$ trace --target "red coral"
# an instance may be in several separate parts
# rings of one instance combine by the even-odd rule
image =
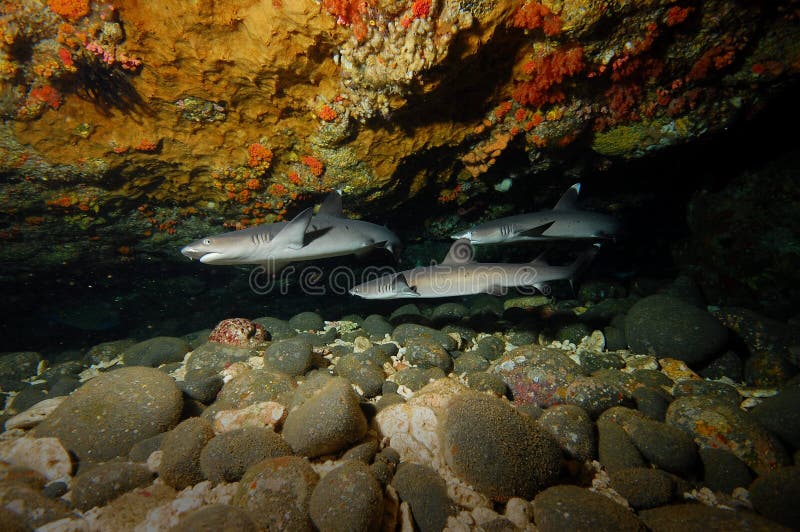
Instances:
[[[74,66],[74,62],[72,58],[71,53],[68,49],[62,47],[57,51],[58,55],[65,67],[70,68]]]
[[[61,93],[53,87],[49,85],[33,88],[29,93],[30,98],[46,104],[53,109],[57,109],[62,105]]]
[[[666,21],[667,25],[671,27],[683,23],[693,9],[690,7],[672,6],[667,13],[667,17]]]
[[[721,70],[732,63],[735,58],[736,49],[729,41],[720,45],[711,48],[705,51],[701,57],[697,60],[686,77],[687,81],[698,81],[703,79],[708,76],[711,71],[716,71]]]
[[[366,36],[367,28],[364,17],[367,11],[369,5],[367,0],[323,0],[322,5],[325,10],[336,18],[338,24],[351,26],[353,33],[357,40],[361,41]]]
[[[584,69],[583,52],[582,47],[574,47],[564,50],[558,50],[548,55],[537,57],[524,65],[522,70],[531,78],[516,87],[512,93],[512,97],[521,105],[527,105],[540,106],[547,103],[556,103],[564,100],[565,96],[559,85],[563,82],[565,78],[573,76]]]
[[[518,9],[511,19],[510,26],[532,30],[541,28],[545,34],[550,36],[559,34],[562,29],[562,22],[559,16],[555,14],[546,6],[534,1],[529,1]]]
[[[615,84],[606,91],[605,95],[607,102],[607,106],[611,113],[611,117],[607,121],[606,125],[611,125],[626,121],[634,121],[639,120],[638,107],[642,92],[642,87],[632,84]]]

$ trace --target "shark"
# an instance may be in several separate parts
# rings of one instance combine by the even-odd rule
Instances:
[[[571,281],[583,267],[593,259],[600,247],[600,243],[595,243],[571,264],[564,266],[555,266],[547,264],[541,255],[529,263],[481,263],[473,261],[474,251],[469,239],[460,239],[453,243],[447,255],[441,263],[425,267],[417,267],[369,280],[350,289],[348,293],[367,299],[435,298],[471,295],[482,293],[502,296],[511,287],[534,287],[541,291],[549,281],[566,279]]]
[[[587,239],[591,240],[612,239],[619,232],[620,224],[614,217],[606,214],[582,210],[577,207],[577,200],[581,186],[579,182],[568,189],[552,209],[505,217],[476,225],[466,230],[452,235],[452,239],[467,239],[473,244],[484,244],[507,243],[523,241],[540,241],[574,239]]]
[[[265,266],[269,271],[275,271],[292,262],[303,261],[353,254],[362,254],[376,248],[383,248],[391,252],[396,257],[402,246],[400,239],[386,227],[364,221],[347,218],[343,216],[341,193],[333,190],[324,200],[315,215],[312,207],[307,208],[288,221],[259,225],[235,231],[209,236],[195,241],[180,249],[184,256],[211,265],[235,265],[256,264]]]

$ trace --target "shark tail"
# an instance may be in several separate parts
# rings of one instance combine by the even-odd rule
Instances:
[[[596,256],[600,249],[602,243],[595,243],[582,253],[570,264],[563,267],[564,275],[560,278],[568,281],[573,291],[575,290],[574,283],[575,279],[586,269]],[[548,265],[544,259],[545,251],[530,263],[533,265]],[[549,283],[533,284],[538,289],[544,293],[547,293]]]
[[[598,253],[601,247],[601,243],[597,242],[592,244],[589,248],[580,254],[573,263],[568,266],[569,272],[568,278],[570,285],[573,290],[575,289],[574,284],[575,279],[587,269]]]

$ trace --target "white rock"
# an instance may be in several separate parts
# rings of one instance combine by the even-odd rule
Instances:
[[[37,403],[28,409],[14,416],[6,421],[5,426],[6,430],[18,428],[30,428],[38,424],[43,420],[59,406],[68,396],[60,396],[47,399]]]
[[[500,515],[490,508],[484,507],[477,507],[473,509],[471,514],[476,524],[481,525],[487,523],[496,519],[500,517]]]
[[[149,471],[153,473],[158,473],[162,461],[163,455],[163,451],[159,449],[151,453],[148,457],[146,463]]]
[[[354,352],[357,353],[361,353],[366,351],[372,347],[372,342],[368,338],[361,336],[355,338],[353,342]]]
[[[240,409],[224,410],[217,412],[214,418],[214,432],[221,433],[236,429],[255,426],[276,428],[285,420],[287,413],[285,406],[276,402],[268,401],[266,402],[259,402]]]
[[[533,516],[533,509],[531,504],[524,499],[517,497],[513,497],[507,502],[504,516],[517,527],[523,529],[532,522]]]
[[[61,479],[69,476],[72,470],[72,463],[68,453],[57,438],[26,438],[0,443],[0,460],[7,462],[12,465],[27,467],[42,474],[49,481]]]
[[[443,378],[431,383],[420,390],[406,403],[393,405],[382,410],[376,416],[374,421],[379,437],[387,439],[392,447],[398,452],[402,460],[427,465],[435,469],[446,482],[449,497],[461,506],[471,509],[481,506],[491,507],[491,503],[487,498],[459,479],[447,464],[439,438],[439,421],[436,413],[445,412],[451,396],[468,389],[455,379]]]

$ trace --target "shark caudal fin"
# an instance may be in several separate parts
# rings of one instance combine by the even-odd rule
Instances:
[[[592,262],[601,248],[601,243],[594,243],[577,258],[573,263],[568,266],[569,270],[569,274],[568,279],[574,292],[574,281]]]
[[[576,183],[565,192],[552,210],[577,210],[577,199],[580,192],[581,185],[580,183]]]

